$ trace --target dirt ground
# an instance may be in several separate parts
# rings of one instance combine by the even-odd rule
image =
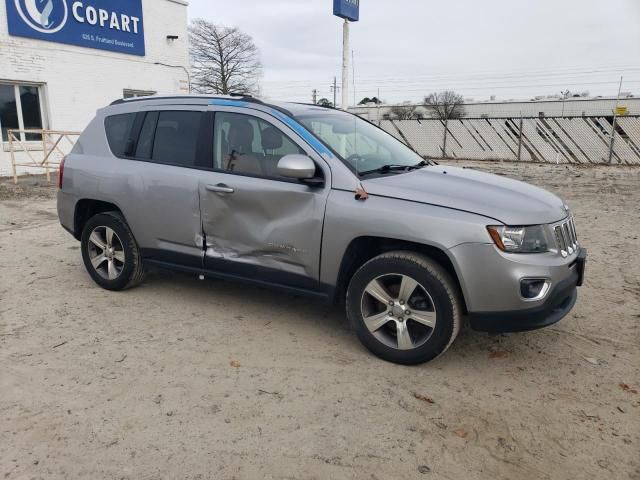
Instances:
[[[568,200],[575,213],[580,240],[589,250],[586,285],[572,314],[555,326],[537,332],[492,336],[464,329],[448,353],[430,364],[410,368],[382,362],[363,349],[345,324],[341,312],[309,299],[175,273],[151,272],[141,287],[122,293],[110,293],[95,286],[82,266],[78,243],[58,225],[53,188],[24,178],[19,189],[0,181],[0,479],[88,478],[93,479],[411,479],[640,479],[640,169],[504,164],[474,165],[546,187]]]

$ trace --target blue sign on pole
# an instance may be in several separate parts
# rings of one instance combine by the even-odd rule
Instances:
[[[10,35],[25,37],[53,42],[111,51],[141,56],[145,56],[144,26],[141,0],[6,0],[8,28]]]
[[[359,0],[334,0],[334,15],[346,19],[350,21],[355,22],[359,20]]]

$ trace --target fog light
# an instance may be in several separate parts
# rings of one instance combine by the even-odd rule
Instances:
[[[544,279],[522,279],[521,282],[520,289],[522,298],[529,300],[537,300],[543,298],[546,294],[549,288],[550,284],[548,280]]]

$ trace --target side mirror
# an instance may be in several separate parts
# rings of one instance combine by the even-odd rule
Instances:
[[[301,180],[309,180],[314,178],[316,169],[316,166],[312,159],[305,155],[299,154],[292,154],[284,156],[280,159],[277,165],[277,171],[279,176]]]

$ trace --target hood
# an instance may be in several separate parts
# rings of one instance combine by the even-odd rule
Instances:
[[[368,194],[390,197],[451,208],[478,214],[495,219],[505,224],[514,226],[553,223],[565,218],[568,213],[562,200],[550,192],[526,183],[491,174],[468,169],[440,165],[427,167],[405,174],[389,175],[361,181]]]

